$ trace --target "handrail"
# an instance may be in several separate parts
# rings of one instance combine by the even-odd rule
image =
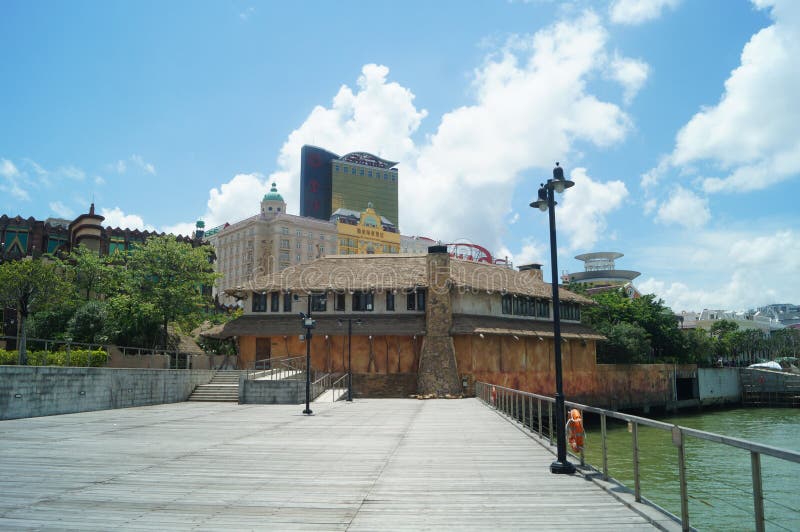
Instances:
[[[688,507],[688,489],[686,477],[685,437],[688,436],[745,450],[751,452],[751,470],[755,524],[757,532],[765,530],[764,499],[761,470],[761,454],[795,463],[800,463],[800,452],[783,449],[741,439],[667,423],[570,401],[565,401],[565,406],[600,415],[602,459],[601,472],[604,480],[608,480],[608,451],[606,437],[606,422],[609,417],[628,422],[631,426],[633,442],[632,449],[633,455],[634,495],[636,502],[641,502],[642,498],[640,486],[638,432],[639,425],[671,432],[673,443],[677,449],[678,455],[681,513],[680,520],[683,530],[690,530]],[[537,432],[540,438],[545,438],[542,419],[542,403],[548,403],[547,423],[549,432],[549,443],[553,445],[553,408],[555,398],[478,381],[475,385],[476,396],[505,415],[519,421],[533,432]],[[538,432],[534,425],[533,400],[537,402]],[[580,456],[581,465],[585,464],[582,450]]]

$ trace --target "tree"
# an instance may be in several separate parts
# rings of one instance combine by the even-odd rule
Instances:
[[[212,286],[218,275],[214,271],[210,258],[213,250],[206,246],[195,248],[188,244],[179,242],[172,235],[150,237],[145,243],[130,250],[125,258],[122,293],[129,298],[132,306],[146,305],[158,318],[163,327],[162,331],[164,348],[167,346],[169,324],[178,318],[199,317],[204,307],[210,304],[210,298],[203,295],[203,286]]]
[[[585,307],[582,311],[582,321],[607,337],[609,341],[598,346],[598,356],[600,360],[611,360],[624,363],[662,361],[668,360],[684,361],[688,358],[685,347],[685,341],[678,326],[678,322],[671,310],[652,294],[630,299],[621,290],[611,290],[590,296],[597,304]]]
[[[45,261],[40,259],[26,259],[2,263],[0,267],[0,300],[9,306],[16,308],[19,316],[19,333],[18,337],[19,365],[27,365],[26,337],[26,330],[27,320],[31,313],[40,310],[44,310],[57,304],[59,300],[69,293],[71,287],[64,279],[63,270],[58,262]]]
[[[74,277],[74,282],[77,290],[84,299],[99,298],[108,294],[113,273],[112,268],[105,257],[101,257],[98,253],[89,249],[82,244],[71,252],[68,258],[70,271]]]

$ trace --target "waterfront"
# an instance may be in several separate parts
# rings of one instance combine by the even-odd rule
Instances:
[[[749,452],[718,444],[686,438],[687,480],[689,492],[689,512],[691,525],[700,530],[754,530],[750,457]],[[662,421],[800,452],[800,410],[785,408],[740,408],[728,410],[718,410],[658,418]],[[680,515],[679,486],[676,449],[672,443],[670,432],[639,426],[641,488],[643,496],[676,515]],[[800,476],[800,465],[768,457],[762,457],[763,482],[767,530],[800,530],[800,511],[797,480]],[[626,425],[608,423],[609,474],[627,486],[633,488],[631,435]],[[586,462],[598,467],[602,463],[599,422],[587,428]]]

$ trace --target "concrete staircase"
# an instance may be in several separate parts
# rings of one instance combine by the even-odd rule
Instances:
[[[238,402],[239,398],[239,377],[242,371],[232,370],[220,370],[215,375],[210,383],[205,385],[198,385],[194,390],[188,400],[189,401],[223,402]]]

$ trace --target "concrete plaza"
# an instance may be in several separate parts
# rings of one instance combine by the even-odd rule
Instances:
[[[640,504],[635,511],[581,475],[569,476],[550,475],[548,468],[554,456],[523,431],[476,400],[376,400],[313,404],[315,416],[302,416],[303,405],[240,405],[228,403],[183,403],[4,421],[0,422],[0,529],[27,530],[417,530],[578,529],[609,530],[654,528],[643,512],[670,529],[675,524]]]

